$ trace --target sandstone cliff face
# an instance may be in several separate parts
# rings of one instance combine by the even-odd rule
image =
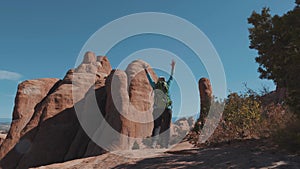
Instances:
[[[153,108],[152,109],[153,103],[153,96],[152,87],[151,87],[144,71],[144,67],[149,67],[148,71],[151,75],[154,81],[157,81],[157,75],[154,73],[149,64],[141,60],[137,60],[129,64],[126,70],[128,86],[129,97],[130,103],[129,112],[130,114],[128,116],[131,121],[136,122],[131,125],[133,126],[128,126],[128,128],[134,128],[135,134],[129,135],[132,137],[138,137],[150,136],[152,132],[153,124],[153,118],[152,114]]]
[[[27,95],[29,90],[21,88],[21,84],[16,100],[14,116],[15,121],[11,125],[10,137],[5,140],[7,146],[1,146],[2,158],[0,164],[1,168],[25,168],[58,162],[62,162],[67,160],[89,156],[98,155],[105,151],[93,141],[101,140],[111,134],[110,130],[106,130],[106,128],[112,129],[119,134],[115,137],[104,140],[104,148],[111,150],[130,149],[135,138],[144,138],[151,135],[153,125],[152,122],[152,91],[143,68],[147,63],[140,61],[135,61],[124,71],[118,70],[112,71],[107,57],[103,56],[96,57],[93,52],[87,52],[84,57],[83,62],[76,68],[68,71],[63,80],[53,79],[39,79],[35,81],[24,82],[25,86],[32,88],[31,92],[40,93],[37,95]],[[96,104],[103,117],[99,119],[99,115],[93,106]],[[158,79],[155,73],[149,67],[149,71],[154,79]],[[93,142],[86,133],[86,129],[92,132]],[[88,127],[80,127],[84,124],[89,124]]]
[[[145,62],[141,60],[136,60],[129,64],[128,66],[125,72],[126,72],[128,79],[128,87],[131,105],[138,111],[149,111],[152,107],[151,97],[152,93],[152,88],[149,83],[144,70],[144,67],[150,67],[150,65]],[[149,72],[151,75],[154,81],[157,81],[157,77],[156,75],[151,68],[148,68]]]
[[[125,72],[121,70],[114,70],[109,76],[106,81],[106,95],[107,93],[106,101],[105,114],[104,116],[105,120],[94,134],[93,137],[96,142],[101,142],[103,148],[110,151],[125,149],[130,149],[136,139],[134,138],[144,138],[151,135],[153,125],[152,108],[153,102],[152,89],[145,74],[144,67],[149,65],[143,61],[137,60],[129,64]],[[94,142],[90,142],[85,156],[96,155],[101,151]],[[157,77],[150,67],[149,71],[153,77],[156,81]]]
[[[120,70],[114,70],[107,79],[106,84],[106,89],[107,95],[105,111],[108,113],[105,116],[105,122],[100,126],[95,134],[96,142],[101,142],[103,148],[107,150],[111,151],[119,149],[127,149],[128,144],[125,138],[120,134],[127,134],[125,128],[129,125],[123,115],[128,115],[129,102],[129,98],[127,88],[127,77],[125,72]],[[89,146],[88,151],[91,149]]]
[[[202,128],[205,122],[205,121],[210,109],[212,99],[213,99],[212,91],[212,87],[209,79],[205,78],[201,78],[198,83],[199,87],[200,97],[200,116],[198,120],[196,120],[202,124],[200,124],[201,128]]]
[[[1,160],[1,166],[4,168],[25,168],[32,166],[47,164],[55,162],[63,161],[80,127],[74,108],[74,104],[81,102],[89,88],[96,83],[96,85],[103,85],[105,76],[107,76],[106,72],[110,72],[108,64],[110,63],[106,60],[101,62],[106,66],[104,69],[100,61],[98,63],[93,53],[87,52],[82,63],[77,69],[68,71],[64,79],[54,85],[50,83],[40,87],[46,89],[49,84],[52,88],[50,92],[41,97],[40,101],[34,103],[35,108],[29,121],[23,121],[16,127],[24,126],[20,132],[22,137],[20,140],[17,139],[18,144]],[[33,82],[31,87],[35,87],[37,85]],[[78,156],[72,154],[72,158]]]
[[[11,126],[7,136],[4,142],[2,143],[0,151],[0,159],[2,159],[16,144],[24,133],[21,134],[21,132],[24,128],[31,118],[34,112],[35,107],[49,92],[54,85],[59,82],[59,79],[38,79],[36,80],[28,80],[23,82],[19,84],[15,100],[15,106],[13,112],[13,116]]]
[[[201,104],[200,102],[201,107],[206,106],[209,102],[210,104],[210,102],[212,98],[212,87],[209,79],[205,78],[201,78],[199,81],[199,86],[200,98]]]

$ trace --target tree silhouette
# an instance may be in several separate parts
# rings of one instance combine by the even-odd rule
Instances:
[[[286,88],[288,92],[287,103],[293,110],[299,114],[300,106],[300,75],[299,77],[300,69],[300,0],[296,0],[296,7],[282,16],[275,15],[271,16],[269,8],[263,8],[261,13],[253,12],[251,16],[248,19],[248,23],[254,25],[249,30],[250,48],[258,50],[258,55],[255,59],[259,65],[258,70],[261,79],[271,79],[280,88]]]

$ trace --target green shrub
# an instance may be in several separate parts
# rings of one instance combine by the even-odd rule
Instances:
[[[281,145],[287,149],[294,149],[299,151],[300,143],[300,120],[297,122],[292,122],[297,119],[295,113],[292,113],[283,102],[276,102],[276,97],[274,97],[274,93],[271,95],[265,91],[262,96],[259,95],[251,89],[247,88],[246,92],[242,94],[234,93],[229,94],[226,100],[217,102],[215,101],[212,102],[211,112],[213,115],[208,118],[206,122],[208,126],[212,129],[214,133],[209,138],[206,142],[206,144],[212,144],[220,142],[226,142],[231,140],[269,138],[275,138],[275,142]],[[190,142],[196,145],[201,146],[198,138],[200,133],[192,130],[187,138]],[[222,107],[225,101],[225,105],[221,119],[218,112],[222,111]],[[220,119],[215,129],[214,121]]]
[[[231,93],[228,97],[223,114],[223,117],[225,121],[229,126],[233,126],[234,128],[233,129],[237,131],[235,132],[242,133],[246,130],[255,130],[255,128],[257,124],[261,119],[261,108],[259,99],[254,95],[244,94],[245,95],[240,95],[236,93]]]
[[[132,149],[132,150],[136,150],[141,148],[140,147],[138,143],[137,142],[136,140],[133,144]]]

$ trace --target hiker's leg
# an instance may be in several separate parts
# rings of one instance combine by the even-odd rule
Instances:
[[[162,131],[160,132],[164,132],[162,134],[162,147],[167,148],[169,144],[170,134],[170,128],[172,116],[172,110],[168,108],[166,108],[163,114]]]
[[[159,135],[161,128],[162,118],[161,111],[163,111],[159,109],[155,109],[153,110],[154,126],[152,132],[152,145],[151,147],[155,148],[156,145],[159,139]]]

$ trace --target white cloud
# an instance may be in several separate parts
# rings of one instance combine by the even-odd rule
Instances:
[[[0,70],[0,80],[12,80],[16,81],[20,79],[22,76],[21,74],[13,72],[2,70]]]

